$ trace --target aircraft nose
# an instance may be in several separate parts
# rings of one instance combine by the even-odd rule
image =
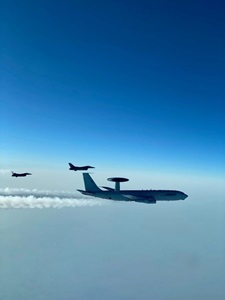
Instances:
[[[184,200],[189,196],[187,194],[183,193],[183,200]]]

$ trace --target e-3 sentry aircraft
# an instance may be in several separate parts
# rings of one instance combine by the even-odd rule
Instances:
[[[118,177],[108,178],[109,181],[115,182],[115,188],[107,187],[103,186],[104,190],[100,189],[96,184],[92,178],[89,173],[83,173],[83,175],[85,190],[76,190],[85,195],[108,199],[119,201],[131,201],[143,203],[154,204],[158,201],[165,201],[184,200],[189,196],[180,191],[174,190],[120,190],[120,182],[125,182],[130,179]]]

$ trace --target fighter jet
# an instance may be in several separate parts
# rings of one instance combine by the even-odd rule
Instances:
[[[131,201],[143,203],[154,204],[158,201],[165,201],[184,200],[189,196],[184,193],[176,190],[120,190],[120,182],[125,182],[130,179],[118,177],[108,178],[109,181],[115,182],[115,188],[107,187],[103,187],[106,191],[99,188],[96,184],[92,178],[89,173],[83,173],[83,178],[84,182],[85,190],[76,190],[85,195],[101,198],[114,200],[117,201]]]
[[[71,163],[68,163],[70,167],[69,170],[77,171],[80,170],[88,170],[90,168],[95,168],[93,167],[88,165],[86,166],[80,166],[82,167],[75,166]]]
[[[30,173],[16,173],[12,171],[12,177],[24,177],[28,175],[33,175]]]

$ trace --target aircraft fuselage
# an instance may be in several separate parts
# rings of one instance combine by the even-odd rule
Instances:
[[[174,190],[120,190],[120,192],[112,191],[91,192],[86,191],[78,190],[79,191],[83,194],[90,196],[106,199],[121,201],[131,201],[149,203],[154,203],[157,201],[169,201],[184,200],[188,197],[187,196],[186,194],[180,191]]]
[[[71,167],[70,170],[78,171],[79,170],[88,170],[90,168],[94,168],[90,166],[84,166],[82,167]]]
[[[13,172],[12,177],[24,177],[28,175],[33,175],[30,173],[14,173]]]
[[[88,170],[90,168],[95,168],[93,167],[88,165],[84,166],[79,166],[81,167],[77,166],[76,166],[71,163],[69,163],[69,170],[77,171]]]

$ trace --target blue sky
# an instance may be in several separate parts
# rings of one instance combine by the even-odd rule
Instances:
[[[147,299],[172,300],[181,299],[224,299],[225,242],[224,237],[225,117],[225,6],[223,1],[166,1],[162,0],[138,1],[60,1],[54,0],[26,1],[5,0],[1,10],[0,135],[0,232],[1,249],[0,260],[0,297],[6,300],[27,299],[121,299],[126,300]],[[163,202],[151,205],[105,201],[88,197],[87,201],[76,194],[76,189],[83,188],[81,173],[68,171],[68,161],[78,165],[95,165],[93,177],[99,185],[109,185],[106,178],[121,175],[130,179],[122,188],[155,188],[178,189],[189,195],[185,201]],[[10,170],[21,172],[31,172],[32,176],[21,178],[11,178]],[[59,210],[52,207],[65,207]]]
[[[2,29],[2,46],[1,62],[2,66],[1,93],[1,153],[3,169],[8,169],[32,167],[28,161],[50,169],[57,163],[60,169],[67,168],[67,162],[71,161],[81,165],[88,163],[94,165],[101,170],[112,167],[119,172],[128,169],[143,171],[157,170],[163,173],[172,170],[178,174],[182,171],[220,177],[224,175],[225,162],[224,157],[225,148],[224,89],[225,68],[224,53],[225,48],[224,33],[224,5],[219,1],[212,2],[196,1],[186,2],[172,1],[94,1],[40,1],[36,3],[28,1],[6,1],[1,19]]]

